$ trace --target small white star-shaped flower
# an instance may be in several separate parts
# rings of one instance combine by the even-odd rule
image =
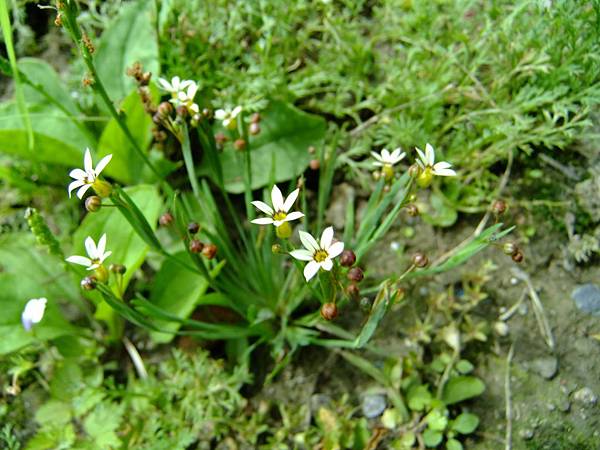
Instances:
[[[113,253],[110,251],[106,252],[106,233],[99,239],[97,247],[92,238],[88,236],[85,241],[85,246],[88,257],[75,255],[67,258],[66,261],[69,262],[87,267],[87,270],[93,270],[98,268],[103,264],[104,260]]]
[[[91,154],[89,148],[86,148],[84,159],[84,169],[73,169],[69,175],[76,180],[71,182],[68,187],[69,198],[73,190],[78,189],[77,193],[77,197],[81,199],[86,192],[94,183],[102,171],[110,161],[112,157],[111,153],[100,160],[94,170]]]
[[[21,315],[21,319],[23,327],[26,331],[30,331],[34,324],[39,323],[42,319],[44,315],[47,302],[47,298],[40,298],[36,299],[31,299],[27,302]]]
[[[243,111],[241,106],[236,106],[233,110],[229,109],[219,109],[215,111],[215,119],[222,121],[223,126],[226,128],[234,128],[236,119],[239,114]]]
[[[383,149],[380,154],[373,151],[372,150],[371,155],[377,160],[371,164],[375,166],[393,166],[402,160],[406,156],[406,152],[402,152],[401,148],[396,148],[391,154],[387,149]]]
[[[184,105],[191,114],[199,114],[199,107],[194,101],[195,96],[199,88],[197,84],[193,82],[189,82],[191,83],[187,86],[187,90],[180,90],[170,101],[176,106]]]
[[[261,201],[251,201],[252,204],[261,211],[271,217],[258,218],[251,221],[252,223],[261,225],[272,224],[276,227],[278,227],[284,223],[301,218],[304,214],[297,211],[289,213],[288,212],[294,204],[299,194],[299,189],[295,190],[284,200],[281,192],[278,187],[274,184],[271,194],[272,207]]]
[[[299,231],[300,240],[306,249],[292,250],[289,254],[296,259],[303,261],[309,261],[305,267],[303,272],[307,282],[315,276],[320,269],[329,271],[333,268],[333,263],[332,259],[336,257],[342,253],[344,248],[344,243],[340,241],[333,243],[333,238],[334,232],[333,227],[328,227],[323,231],[319,244],[311,234],[303,231]]]
[[[173,97],[177,97],[179,93],[195,83],[191,80],[181,80],[177,75],[171,79],[171,82],[163,78],[158,78],[158,82],[164,90],[170,93]]]
[[[456,176],[456,172],[452,169],[450,169],[451,165],[450,163],[442,161],[435,164],[435,152],[433,147],[427,142],[425,152],[424,154],[418,147],[416,150],[419,156],[416,162],[422,170],[430,169],[433,175],[442,176]]]

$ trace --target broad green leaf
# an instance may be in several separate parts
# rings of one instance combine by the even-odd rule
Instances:
[[[462,445],[458,440],[454,439],[448,439],[447,443],[446,444],[446,449],[449,450],[463,450],[463,446]]]
[[[442,401],[447,405],[453,404],[481,395],[485,389],[485,385],[481,379],[473,376],[458,376],[450,378],[444,387],[442,398]]]
[[[69,404],[55,399],[52,399],[39,407],[35,413],[35,420],[41,425],[64,425],[71,421],[71,409]]]
[[[199,299],[205,292],[209,283],[197,273],[187,270],[177,263],[167,259],[155,277],[151,294],[150,301],[165,311],[182,318],[188,318],[198,303]],[[155,342],[164,343],[170,342],[173,338],[174,334],[152,332],[151,336]],[[180,323],[157,321],[157,326],[164,330],[177,331],[180,327]],[[191,259],[186,252],[181,252],[173,256],[192,264]]]
[[[474,414],[464,412],[460,414],[451,424],[451,429],[459,433],[464,434],[470,434],[476,429],[479,424],[479,418]]]
[[[407,394],[407,400],[408,406],[411,410],[416,411],[421,411],[430,405],[432,396],[428,389],[426,385],[417,385],[410,388]]]
[[[0,354],[12,352],[32,343],[35,339],[48,340],[61,336],[78,333],[78,329],[67,322],[58,308],[59,303],[78,299],[78,289],[63,269],[63,262],[36,247],[33,236],[28,233],[14,233],[3,236],[0,240],[0,309]],[[46,297],[48,302],[45,314],[41,322],[34,326],[33,332],[26,332],[21,325],[21,314],[28,299]]]
[[[120,448],[121,442],[116,433],[120,428],[124,405],[118,405],[114,403],[103,402],[98,404],[92,412],[87,416],[83,422],[83,428],[98,448]]]
[[[113,158],[105,170],[106,174],[124,183],[131,184],[142,180],[146,168],[142,159],[135,150],[116,120],[112,118],[103,131],[98,144],[98,158],[112,153]],[[145,110],[138,94],[134,89],[126,98],[121,105],[120,109],[124,115],[127,126],[141,149],[145,151],[152,139],[152,120]],[[155,101],[158,99],[158,90],[152,85],[151,92]]]
[[[93,147],[94,143],[66,114],[55,106],[44,104],[29,105],[28,109],[31,116],[35,142],[33,152],[29,150],[27,140],[27,133],[20,120],[20,114],[15,104],[10,102],[0,105],[0,152],[20,157],[29,160],[76,167],[83,159],[83,154],[86,147]],[[65,178],[68,179],[68,172],[65,172]]]
[[[116,263],[125,265],[124,283],[126,287],[134,273],[142,264],[148,250],[146,243],[137,235],[129,223],[116,208],[104,207],[97,212],[88,214],[74,234],[73,238],[74,242],[72,254],[77,255],[85,255],[84,242],[89,235],[97,243],[101,236],[106,233],[107,237],[107,250],[113,252],[105,262],[107,264]],[[138,185],[125,190],[143,213],[149,224],[154,228],[162,208],[162,201],[156,187],[148,185]],[[80,272],[83,277],[87,271],[81,267]]]
[[[467,374],[473,371],[474,367],[474,365],[470,362],[467,360],[463,359],[458,361],[455,367],[461,374]]]
[[[444,431],[448,423],[448,418],[443,412],[438,409],[433,409],[425,418],[429,428],[433,430],[440,431]]]
[[[158,48],[156,32],[154,25],[154,0],[139,0],[125,5],[118,16],[114,19],[104,31],[99,41],[95,59],[96,66],[100,77],[112,101],[120,101],[134,88],[135,84],[133,79],[126,74],[127,68],[131,66],[138,60],[143,66],[144,70],[155,74],[159,73]]]
[[[311,146],[318,147],[323,145],[326,128],[325,120],[320,117],[306,113],[286,103],[279,101],[273,101],[266,110],[261,112],[262,119],[260,123],[261,131],[257,136],[251,136],[249,142],[251,154],[252,176],[251,189],[256,189],[267,185],[273,182],[280,182],[292,179],[300,175],[306,168],[312,157],[307,150]],[[242,193],[244,189],[244,173],[243,154],[229,146],[220,156],[223,172],[226,190],[235,193]]]
[[[436,447],[442,442],[443,436],[441,432],[437,431],[428,428],[422,433],[423,440],[426,446],[431,448]]]
[[[423,219],[428,223],[443,227],[448,227],[452,225],[456,222],[458,215],[456,209],[452,207],[441,193],[432,192],[430,198],[430,203],[432,210],[430,214],[424,213],[422,215]]]

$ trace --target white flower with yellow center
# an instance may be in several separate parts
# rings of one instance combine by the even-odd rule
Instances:
[[[215,119],[222,121],[223,126],[228,129],[232,130],[236,128],[237,124],[237,117],[242,111],[242,106],[236,106],[233,110],[229,109],[219,109],[215,111]]]
[[[99,281],[106,281],[108,274],[105,267],[103,265],[104,260],[109,257],[112,253],[111,251],[106,251],[106,234],[103,234],[99,240],[97,246],[92,238],[88,236],[85,241],[85,246],[88,257],[76,255],[68,257],[65,261],[84,266],[86,266],[88,271],[95,270]]]
[[[84,159],[84,169],[73,169],[69,175],[76,180],[71,182],[68,187],[69,198],[73,190],[78,189],[76,196],[81,199],[90,187],[93,187],[97,194],[102,197],[105,197],[109,195],[111,190],[110,184],[98,178],[100,174],[110,161],[112,157],[112,154],[107,155],[99,161],[94,169],[91,154],[89,148],[86,148]]]
[[[158,81],[162,88],[163,89],[171,94],[173,98],[178,97],[179,93],[183,91],[187,88],[195,83],[191,80],[181,80],[178,76],[174,76],[169,83],[169,81],[163,78],[158,78]]]
[[[199,113],[199,106],[193,102],[199,87],[195,82],[189,82],[192,83],[188,85],[186,90],[180,90],[170,101],[176,106],[184,105],[188,111],[191,115]]]
[[[378,167],[382,167],[383,174],[388,181],[393,178],[393,171],[392,167],[402,160],[407,154],[400,149],[402,148],[396,148],[391,154],[387,149],[383,149],[380,154],[372,151],[371,154],[376,160],[372,164]]]
[[[296,200],[299,194],[299,189],[294,190],[285,200],[279,188],[275,184],[272,189],[271,196],[272,207],[261,201],[252,201],[251,203],[258,209],[270,217],[259,218],[252,220],[251,223],[262,225],[273,224],[276,228],[277,235],[281,238],[288,238],[291,234],[291,228],[288,222],[301,218],[305,215],[299,211],[289,212]]]
[[[47,302],[47,298],[40,298],[36,299],[31,299],[27,302],[21,315],[21,319],[23,327],[26,331],[30,331],[34,324],[39,323],[42,319],[44,315]]]
[[[416,161],[421,171],[417,179],[419,186],[426,187],[431,183],[433,176],[456,176],[456,172],[451,168],[450,170],[451,164],[443,161],[435,163],[435,152],[433,147],[428,142],[425,149],[425,153],[417,147],[416,150],[419,157]]]
[[[344,248],[344,243],[340,241],[333,243],[333,238],[334,232],[333,227],[328,227],[323,231],[319,244],[311,234],[303,231],[299,231],[300,240],[306,249],[293,250],[290,255],[296,259],[303,261],[309,261],[305,267],[303,272],[307,282],[315,276],[320,269],[329,271],[333,268],[333,263],[332,259],[336,257],[342,253]]]

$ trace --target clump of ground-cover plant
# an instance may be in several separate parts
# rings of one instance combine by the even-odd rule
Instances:
[[[128,3],[97,40],[89,16],[81,16],[77,1],[57,2],[54,21],[72,39],[84,65],[85,100],[73,99],[49,64],[36,59],[2,61],[2,69],[15,78],[17,101],[2,105],[1,150],[10,163],[4,179],[37,201],[41,186],[55,186],[62,205],[70,195],[69,214],[58,214],[39,201],[41,213],[30,209],[26,218],[32,234],[13,231],[2,240],[2,303],[8,304],[0,353],[16,355],[37,349],[23,365],[12,363],[7,395],[18,396],[23,385],[48,387],[51,399],[38,409],[40,429],[29,445],[89,443],[146,445],[158,428],[172,427],[173,446],[186,447],[206,431],[210,442],[227,441],[233,419],[245,403],[236,391],[253,370],[253,352],[265,347],[273,359],[266,380],[271,381],[303,346],[330,347],[380,382],[394,403],[381,419],[386,429],[403,431],[393,445],[408,448],[416,443],[460,449],[462,434],[471,434],[478,419],[452,405],[480,394],[482,387],[467,361],[460,359],[461,335],[474,336],[480,331],[469,321],[427,324],[449,347],[430,362],[415,354],[381,371],[353,351],[378,352],[370,341],[389,309],[405,301],[403,282],[453,269],[507,233],[500,222],[475,234],[471,240],[431,265],[434,255],[414,254],[404,267],[395,267],[383,280],[370,277],[365,257],[405,211],[418,216],[417,197],[430,198],[433,209],[444,209],[444,214],[426,214],[433,222],[449,225],[458,201],[470,204],[468,189],[481,181],[476,197],[488,200],[489,181],[485,167],[504,158],[509,134],[525,150],[533,144],[565,146],[570,131],[584,125],[585,116],[566,116],[543,124],[547,128],[517,127],[493,140],[486,132],[497,124],[477,121],[481,115],[506,124],[506,105],[482,114],[471,103],[486,102],[468,89],[473,84],[484,91],[469,69],[459,81],[440,80],[439,91],[425,84],[418,73],[406,75],[407,91],[375,94],[361,86],[365,79],[401,75],[375,69],[375,40],[363,48],[346,48],[347,35],[335,39],[347,53],[373,65],[351,64],[342,57],[339,76],[318,82],[319,62],[311,63],[306,55],[286,67],[275,27],[266,25],[271,14],[282,14],[275,3],[260,16],[262,38],[238,41],[239,48],[255,48],[264,56],[260,65],[245,51],[242,65],[225,60],[216,65],[178,56],[177,45],[187,46],[191,41],[178,35],[189,20],[202,18],[203,8],[193,17],[184,3],[166,2],[158,10],[148,1]],[[176,336],[222,342],[229,363],[238,365],[234,376],[221,374],[227,399],[208,416],[191,416],[185,401],[178,402],[184,386],[202,396],[193,382],[202,369],[180,353],[153,371],[144,347],[172,343]],[[71,357],[78,349],[61,349],[63,340],[86,339],[100,354],[104,345],[121,351],[132,364],[127,384],[114,366],[124,359],[106,358],[107,369],[100,371],[97,355],[90,356],[91,386],[102,393],[85,393],[82,404],[61,404],[61,367],[81,381]],[[363,421],[339,424],[326,409],[315,418],[318,431],[309,431],[304,444],[357,448],[373,439]],[[348,202],[343,230],[328,226],[324,216],[341,167],[368,190],[364,205]],[[342,26],[334,5],[319,3],[325,58],[330,50],[328,39]],[[382,20],[389,3],[369,11],[360,3],[342,10],[356,21]],[[156,412],[155,422],[135,423],[136,405],[164,405],[167,397],[172,413]],[[397,51],[422,61],[437,49],[405,42]],[[404,5],[417,25],[436,15],[425,7]],[[144,400],[128,400],[141,385],[155,391]],[[365,316],[342,327],[337,320],[361,309]],[[258,423],[246,439],[254,443],[265,439]],[[18,442],[21,431],[4,428],[5,442]],[[456,153],[468,140],[470,151],[478,150],[479,159]],[[410,90],[419,100],[396,110]],[[242,21],[248,4],[229,12]],[[173,394],[166,384],[169,377],[180,381]],[[512,246],[509,253],[517,263],[524,255]],[[448,73],[438,68],[421,66],[423,73]],[[211,32],[212,45],[219,49],[219,32]],[[340,75],[351,66],[368,72]],[[313,15],[305,2],[293,6]],[[23,273],[33,273],[26,282],[16,282]],[[462,127],[467,114],[477,123]],[[99,125],[90,125],[85,118],[99,117]],[[249,423],[267,421],[258,413]],[[355,430],[352,440],[339,430]],[[435,107],[422,108],[423,101],[434,101]],[[567,97],[568,106],[584,100]],[[440,120],[452,124],[440,132]],[[212,395],[197,401],[211,405]],[[39,383],[26,383],[29,372]],[[230,69],[238,78],[219,74]],[[121,430],[123,416],[132,420]],[[36,176],[21,180],[28,170]],[[47,253],[34,245],[34,237]],[[121,43],[130,36],[126,50]]]

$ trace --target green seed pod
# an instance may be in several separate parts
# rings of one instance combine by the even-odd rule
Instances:
[[[35,237],[37,242],[41,245],[48,247],[49,253],[64,259],[64,255],[60,247],[60,244],[47,225],[44,219],[35,208],[26,208],[25,217],[32,233]]]

